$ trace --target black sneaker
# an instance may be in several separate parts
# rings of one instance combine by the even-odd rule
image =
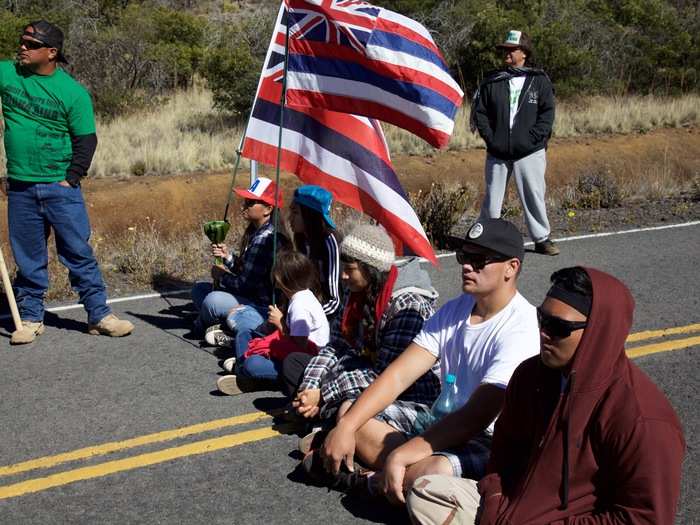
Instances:
[[[234,337],[229,332],[225,331],[221,325],[217,324],[206,329],[204,337],[205,341],[211,346],[230,348],[232,348],[234,343]]]
[[[324,467],[322,459],[320,455],[320,451],[317,449],[307,453],[302,462],[302,467],[311,480],[317,483],[335,490],[346,493],[353,493],[359,495],[370,495],[368,482],[369,474],[372,472],[356,463],[353,464],[354,472],[350,472],[344,464],[341,465],[341,469],[338,474],[334,475],[327,472]]]
[[[537,253],[552,256],[557,256],[560,252],[559,248],[548,238],[543,241],[535,243],[534,247],[534,251]]]

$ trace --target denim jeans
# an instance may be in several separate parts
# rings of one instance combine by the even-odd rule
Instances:
[[[277,380],[279,376],[281,368],[281,364],[278,362],[259,355],[253,355],[239,363],[237,359],[236,373],[242,376],[260,379]]]
[[[213,290],[211,283],[197,282],[193,288],[191,294],[194,305],[199,311],[199,316],[196,323],[203,327],[207,327],[224,322],[228,328],[234,335],[235,343],[233,348],[236,356],[237,366],[237,373],[250,377],[269,379],[276,379],[278,375],[278,365],[267,359],[260,356],[252,356],[248,360],[243,357],[252,338],[261,335],[257,330],[266,320],[266,309],[252,304],[243,298],[239,298],[228,292],[220,290]]]
[[[11,180],[8,189],[8,220],[10,243],[18,271],[14,287],[21,318],[30,321],[44,321],[44,297],[49,285],[47,241],[52,228],[54,232],[56,248],[60,262],[68,268],[70,284],[79,296],[79,301],[88,313],[88,323],[95,324],[111,312],[106,303],[107,297],[103,280],[89,241],[90,235],[90,224],[80,188],[65,187],[57,183],[28,183]]]

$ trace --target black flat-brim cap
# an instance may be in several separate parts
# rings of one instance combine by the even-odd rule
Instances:
[[[28,36],[29,36],[58,51],[56,61],[64,63],[69,63],[63,54],[63,46],[64,36],[62,31],[56,26],[45,20],[38,20],[40,21],[31,22],[24,28],[32,27],[34,31],[33,33],[23,33]]]
[[[501,255],[519,259],[521,262],[524,258],[524,241],[522,235],[513,223],[503,219],[493,219],[489,218],[479,220],[473,224],[471,226],[464,237],[458,237],[454,236],[450,237],[449,243],[453,248],[458,249],[465,244],[470,244],[482,247]]]

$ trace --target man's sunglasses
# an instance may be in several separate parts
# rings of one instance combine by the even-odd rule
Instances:
[[[263,201],[251,199],[245,199],[243,205],[244,208],[248,208],[254,206],[254,205],[259,204],[268,205]]]
[[[476,271],[482,270],[487,265],[496,262],[503,262],[509,260],[510,257],[499,255],[490,255],[479,253],[468,252],[461,250],[457,250],[455,254],[457,260],[460,265],[468,264]]]
[[[35,50],[47,47],[51,47],[46,44],[42,42],[31,40],[24,39],[20,36],[19,43],[19,47],[25,46],[24,47],[29,50]]]
[[[540,329],[549,336],[562,339],[570,336],[573,331],[587,327],[587,322],[583,321],[568,321],[548,314],[539,307],[537,309],[537,316]]]

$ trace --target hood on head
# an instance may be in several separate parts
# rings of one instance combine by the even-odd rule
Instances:
[[[601,271],[589,268],[584,268],[591,280],[593,293],[591,310],[586,327],[572,362],[571,371],[576,373],[575,392],[582,392],[596,389],[609,383],[621,370],[616,363],[627,359],[624,346],[633,322],[634,300],[627,286],[614,277]]]
[[[398,273],[397,278],[392,291],[392,298],[401,293],[411,292],[419,294],[432,299],[437,299],[438,293],[433,286],[428,272],[421,267],[419,258],[415,257],[402,262],[396,262]]]

